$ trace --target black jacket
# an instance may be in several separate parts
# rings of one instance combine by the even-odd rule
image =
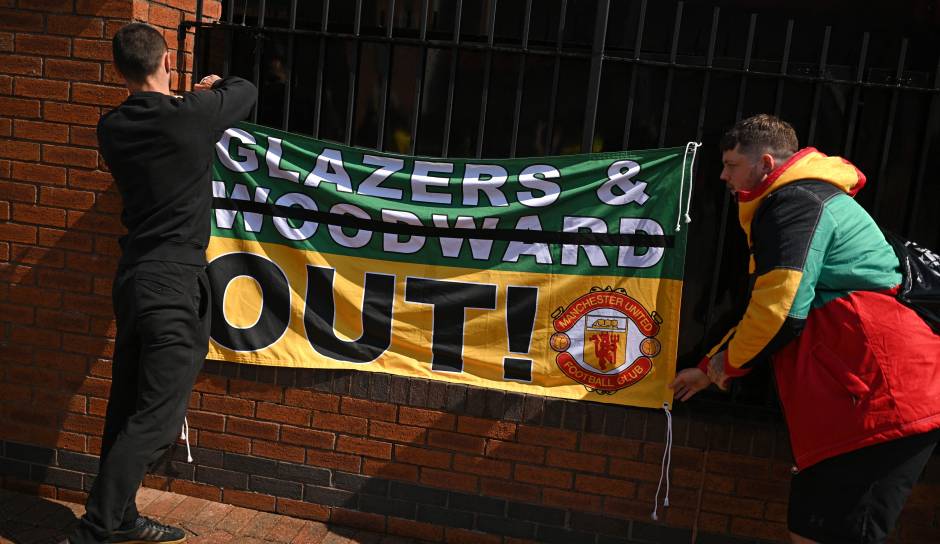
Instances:
[[[120,241],[123,253],[120,264],[125,267],[141,261],[157,260],[205,266],[205,254],[210,232],[211,194],[210,171],[214,156],[214,146],[225,130],[248,115],[257,97],[257,89],[249,82],[237,77],[228,77],[215,83],[211,91],[188,92],[180,96],[171,96],[156,92],[134,92],[121,104],[100,119],[97,129],[99,149],[117,184],[124,206],[121,219],[128,232]]]

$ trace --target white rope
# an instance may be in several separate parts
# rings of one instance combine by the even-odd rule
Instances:
[[[193,458],[191,454],[191,451],[189,439],[189,431],[188,420],[184,415],[184,421],[183,426],[181,430],[181,434],[180,439],[183,439],[185,441],[187,452],[187,461],[192,464]]]
[[[668,403],[664,403],[663,408],[665,412],[667,425],[666,432],[666,440],[661,469],[661,474],[654,501],[654,509],[651,516],[653,520],[658,520],[658,507],[659,503],[658,499],[664,478],[666,485],[665,495],[663,503],[664,508],[669,507],[670,472],[671,466],[671,452],[673,441],[672,422],[672,418]]]
[[[684,150],[678,203],[676,231],[681,231],[681,222],[684,216],[686,225],[692,221],[689,212],[691,201],[692,190],[694,186],[694,165],[697,149],[703,144],[695,142],[688,142]],[[687,171],[689,175],[689,190],[685,214],[682,213],[682,197],[684,190]],[[691,151],[692,156],[688,169],[686,167],[688,155]]]

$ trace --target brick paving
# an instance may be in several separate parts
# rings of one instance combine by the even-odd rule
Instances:
[[[138,508],[142,514],[165,523],[181,527],[187,531],[187,544],[216,544],[220,543],[245,544],[275,543],[282,544],[419,544],[421,541],[342,527],[239,507],[149,488],[141,488],[137,497]],[[57,544],[71,531],[84,511],[84,505],[17,493],[0,488],[0,544]]]

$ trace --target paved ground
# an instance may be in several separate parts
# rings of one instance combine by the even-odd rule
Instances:
[[[142,514],[165,523],[183,527],[189,535],[187,543],[215,544],[227,542],[242,544],[274,543],[293,544],[417,544],[417,541],[352,529],[330,526],[322,523],[262,512],[143,487],[137,497],[138,506]],[[0,544],[58,544],[85,511],[82,505],[25,495],[0,489]]]

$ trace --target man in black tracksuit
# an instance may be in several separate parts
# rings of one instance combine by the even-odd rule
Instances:
[[[190,394],[208,349],[210,302],[205,253],[209,238],[211,205],[210,169],[216,143],[225,129],[248,116],[258,94],[253,84],[236,77],[209,76],[196,85],[196,92],[176,96],[170,92],[170,62],[164,38],[155,28],[136,22],[121,28],[113,38],[114,61],[131,94],[122,104],[102,117],[97,130],[100,151],[116,182],[123,201],[122,221],[129,233],[120,240],[122,253],[112,290],[117,329],[110,396],[101,448],[100,470],[87,499],[86,512],[69,542],[75,544],[98,542],[183,542],[184,532],[138,515],[135,495],[147,470],[179,436]]]

